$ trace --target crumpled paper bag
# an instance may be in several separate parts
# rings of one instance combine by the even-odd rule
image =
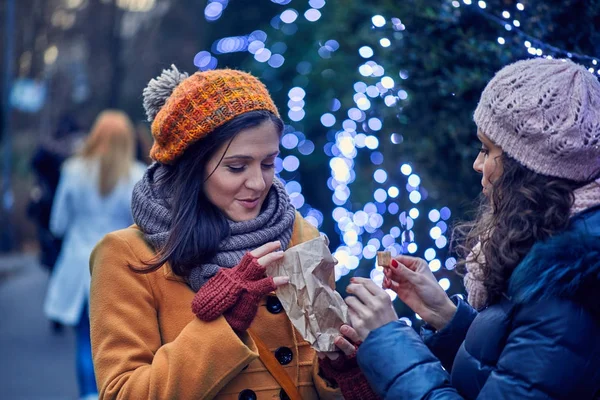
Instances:
[[[348,322],[348,309],[341,295],[335,291],[335,283],[334,266],[338,263],[329,251],[327,239],[322,236],[290,248],[284,252],[284,258],[268,269],[268,274],[273,277],[280,276],[286,276],[290,278],[289,284],[278,287],[276,294],[292,323],[306,341],[310,343],[315,350],[323,352],[329,352],[338,350],[334,343],[334,338],[340,334],[339,329],[342,324]]]

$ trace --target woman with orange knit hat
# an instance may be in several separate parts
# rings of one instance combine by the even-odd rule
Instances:
[[[227,69],[185,74],[173,67],[151,81],[144,91],[144,103],[155,141],[150,154],[155,161],[134,189],[132,207],[135,225],[108,235],[96,246],[90,261],[92,276],[90,308],[93,356],[101,398],[162,399],[290,399],[376,398],[357,366],[354,356],[355,347],[349,340],[357,338],[353,330],[346,331],[348,340],[340,336],[336,342],[343,352],[318,355],[296,332],[273,291],[288,282],[288,277],[266,277],[268,267],[283,256],[281,251],[318,236],[319,232],[295,211],[282,184],[273,174],[283,125],[277,110],[263,83],[247,73]]]

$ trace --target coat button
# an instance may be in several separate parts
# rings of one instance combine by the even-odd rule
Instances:
[[[283,307],[279,299],[275,296],[269,296],[266,303],[266,307],[269,312],[273,314],[277,314],[281,312],[283,309]]]
[[[281,389],[280,392],[279,396],[281,400],[290,400],[289,396],[287,394],[284,390],[285,389]]]
[[[246,390],[241,391],[238,396],[238,400],[257,400],[257,397],[255,392],[249,389],[244,389]]]
[[[285,365],[289,364],[292,360],[293,358],[293,354],[292,350],[287,347],[281,347],[275,350],[275,356],[280,363],[280,364]]]

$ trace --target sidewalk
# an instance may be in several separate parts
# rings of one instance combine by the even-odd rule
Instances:
[[[13,274],[17,273],[22,270],[28,265],[36,264],[35,256],[32,254],[14,253],[12,254],[0,254],[0,283],[6,278]]]
[[[74,400],[78,397],[75,373],[74,358],[75,339],[71,329],[66,328],[61,335],[53,335],[49,323],[44,316],[42,307],[48,279],[48,272],[39,266],[34,255],[28,254],[0,255],[0,314],[2,318],[0,325],[0,398],[10,400]]]

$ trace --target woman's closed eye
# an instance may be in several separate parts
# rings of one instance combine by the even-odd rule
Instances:
[[[230,171],[231,172],[235,173],[239,173],[243,172],[246,168],[248,166],[244,165],[239,165],[241,166],[235,165],[228,165],[227,167]],[[276,166],[275,165],[274,163],[267,164],[263,163],[262,165],[261,163],[261,167],[266,170],[272,169]]]
[[[232,165],[228,165],[227,167],[230,171],[231,172],[235,173],[239,173],[243,172],[246,166],[245,165],[239,166]]]
[[[486,147],[482,147],[479,149],[479,153],[483,153],[485,156],[489,155],[489,149],[485,148]]]

